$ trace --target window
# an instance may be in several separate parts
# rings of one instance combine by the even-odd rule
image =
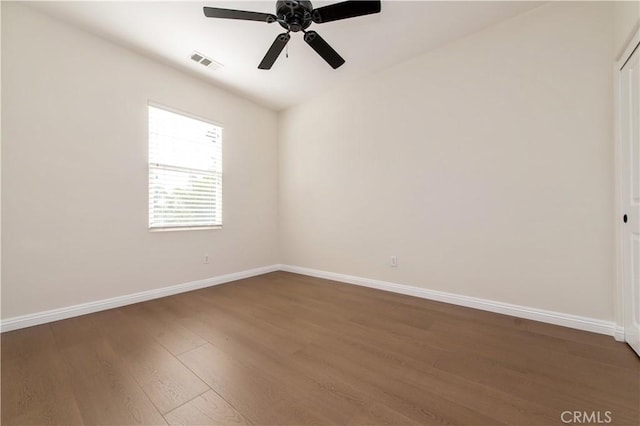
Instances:
[[[149,229],[185,229],[222,227],[222,137],[222,128],[211,123],[149,105]]]

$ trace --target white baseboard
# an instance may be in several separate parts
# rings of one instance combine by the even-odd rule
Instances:
[[[5,319],[0,322],[0,331],[5,332],[69,318],[82,315],[132,304],[208,287],[255,276],[279,270],[279,265],[271,265],[215,277],[171,286],[86,303]]]
[[[624,327],[617,325],[615,328],[614,335],[613,335],[616,341],[623,342],[625,341]]]
[[[310,276],[352,284],[432,300],[548,323],[612,336],[619,341],[624,341],[624,330],[613,322],[534,308],[428,289],[377,280],[289,265],[272,265],[215,277],[142,292],[91,302],[10,318],[0,321],[0,332],[10,331],[55,321],[154,299],[217,285],[280,270]]]
[[[622,333],[622,340],[625,340],[621,329],[613,322],[535,308],[456,294],[377,280],[289,265],[280,265],[280,270],[310,276],[357,285],[432,300],[518,317],[601,334],[610,335],[619,340]]]

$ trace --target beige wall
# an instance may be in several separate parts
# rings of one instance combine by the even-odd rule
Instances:
[[[607,320],[613,319],[613,243],[612,56],[613,36],[611,3],[550,3],[532,11],[282,113],[279,120],[281,263],[359,276]],[[389,268],[389,256],[398,255],[399,268]]]
[[[2,238],[2,196],[1,197],[2,167],[1,155],[2,149],[2,106],[0,101],[0,242]],[[2,313],[2,270],[2,246],[0,243],[0,319],[3,318]],[[2,3],[0,0],[0,47],[2,40]],[[1,83],[2,75],[2,55],[0,54],[0,99],[2,99],[2,87]],[[0,52],[1,54],[1,46],[0,48]]]
[[[280,262],[608,320],[613,319],[612,200],[612,59],[637,27],[636,3],[552,3],[279,114],[278,123],[275,113],[102,40],[48,18],[23,5],[2,2],[2,319],[182,283]],[[225,128],[225,228],[221,231],[148,233],[147,229],[146,106],[148,99],[222,123]],[[398,269],[387,266],[391,254],[399,257]],[[213,261],[207,266],[201,262],[205,252]]]
[[[23,5],[3,2],[2,25],[2,266],[2,319],[162,287],[277,263],[277,153],[275,113],[47,17]],[[224,124],[224,230],[152,233],[147,230],[147,103],[149,99]],[[203,265],[203,254],[209,254],[212,263]]]
[[[613,11],[614,23],[614,58],[617,59],[621,55],[634,34],[638,30],[640,23],[640,1],[636,0],[632,0],[630,1],[618,1],[614,3]]]

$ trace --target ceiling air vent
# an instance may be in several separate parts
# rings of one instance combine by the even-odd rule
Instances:
[[[195,51],[190,55],[190,59],[201,64],[202,65],[208,67],[212,69],[216,69],[222,67],[222,64],[219,63],[215,61],[196,51]]]

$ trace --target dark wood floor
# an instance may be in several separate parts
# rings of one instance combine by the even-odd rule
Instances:
[[[1,352],[1,424],[24,424],[250,424],[271,425],[334,424],[367,425],[395,424],[528,425],[561,424],[562,411],[602,412],[609,411],[614,424],[635,425],[640,424],[640,361],[627,346],[608,337],[475,310],[282,272],[278,272],[215,287],[3,334]]]

